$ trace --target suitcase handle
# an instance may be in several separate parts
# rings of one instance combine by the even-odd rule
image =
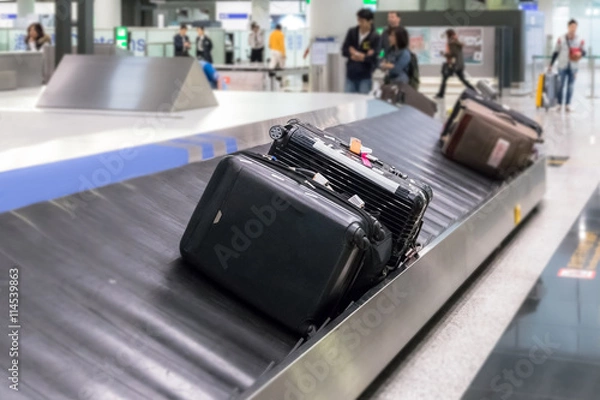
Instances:
[[[514,126],[516,126],[518,125],[516,121],[509,115],[504,113],[498,112],[494,112],[495,115],[505,120],[510,123]]]
[[[496,115],[501,118],[509,122],[514,126],[517,126],[518,124],[514,119],[514,118],[507,114],[499,112],[495,112]],[[544,143],[544,139],[538,136],[539,137],[534,140],[535,143]]]

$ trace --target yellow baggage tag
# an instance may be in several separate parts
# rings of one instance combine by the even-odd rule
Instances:
[[[362,154],[361,153],[362,145],[360,140],[356,138],[351,138],[350,143],[350,151],[358,155]]]

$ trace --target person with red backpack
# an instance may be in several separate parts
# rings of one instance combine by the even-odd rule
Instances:
[[[568,33],[564,36],[558,38],[554,52],[548,70],[551,71],[553,65],[558,58],[558,66],[560,81],[558,93],[558,110],[561,111],[564,103],[567,112],[570,112],[570,105],[574,89],[574,84],[578,70],[579,60],[586,55],[584,48],[584,40],[579,37],[576,32],[578,25],[577,21],[573,19],[568,22]],[[566,85],[566,99],[564,95]]]

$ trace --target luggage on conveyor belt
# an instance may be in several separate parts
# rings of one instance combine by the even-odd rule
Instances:
[[[402,83],[393,83],[384,85],[381,89],[380,99],[396,105],[397,104],[405,104],[411,106],[432,117],[437,113],[437,106],[436,102],[416,90],[408,84]]]
[[[271,128],[270,135],[274,140],[269,153],[290,166],[314,170],[326,175],[335,191],[349,195],[357,194],[366,202],[365,209],[377,218],[393,233],[394,243],[394,251],[391,264],[396,265],[414,251],[425,211],[433,196],[430,186],[412,179],[392,165],[381,161],[356,139],[347,143],[309,124],[304,124],[297,120],[290,120],[286,126],[275,126]]]
[[[449,158],[483,173],[491,177],[503,179],[528,166],[533,158],[535,143],[540,142],[536,131],[528,126],[516,121],[512,116],[492,110],[477,101],[468,99],[461,101],[456,110],[457,114],[450,125],[448,134],[442,138],[442,151]]]
[[[556,106],[557,102],[558,89],[560,85],[559,82],[559,75],[549,72],[539,74],[537,89],[536,90],[536,108],[544,108],[547,110],[552,107]]]
[[[449,127],[453,124],[460,109],[460,103],[467,99],[472,100],[481,104],[495,112],[505,114],[510,116],[517,122],[525,125],[536,131],[539,137],[541,137],[544,129],[535,121],[519,112],[514,110],[507,106],[493,101],[487,100],[482,96],[475,92],[467,88],[461,95],[457,101],[455,106],[450,116],[445,125],[444,130],[442,135],[445,136],[448,132]]]
[[[323,176],[307,170],[295,171],[284,164],[261,156],[246,153],[225,157],[218,165],[191,219],[180,243],[180,249],[183,259],[194,265],[215,281],[242,299],[289,328],[302,334],[309,333],[385,277],[392,250],[392,234],[375,218],[361,208],[361,201],[358,196],[348,199],[332,191]]]
[[[479,80],[476,85],[476,87],[484,98],[491,101],[497,101],[499,96],[498,92],[495,90],[490,82],[486,80]]]

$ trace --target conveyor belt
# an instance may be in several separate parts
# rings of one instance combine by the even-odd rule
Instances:
[[[27,366],[23,374],[22,389],[29,398],[41,399],[100,398],[155,399],[189,399],[226,398],[247,388],[274,362],[282,361],[299,339],[214,286],[200,274],[179,262],[178,243],[187,222],[218,160],[212,160],[129,181],[0,215],[0,263],[5,277],[13,264],[21,267],[22,326],[22,365]],[[332,129],[340,134],[358,136],[382,158],[388,159],[412,176],[429,182],[435,189],[435,199],[428,213],[424,233],[426,241],[440,233],[456,219],[473,209],[491,192],[495,184],[441,157],[435,145],[441,124],[412,109],[404,108],[392,114]],[[265,153],[267,145],[254,150]],[[5,398],[2,385],[0,398]]]
[[[184,228],[216,164],[217,160],[193,164],[174,170],[99,189],[96,195],[72,196],[53,202],[40,203],[15,212],[0,215],[0,261],[4,280],[13,264],[21,267],[22,326],[23,330],[21,362],[24,366],[22,389],[34,399],[98,399],[113,394],[116,398],[139,399],[177,398],[182,399],[228,398],[233,391],[246,389],[273,361],[280,361],[298,341],[234,299],[217,289],[200,274],[177,261],[179,257],[178,243]]]

